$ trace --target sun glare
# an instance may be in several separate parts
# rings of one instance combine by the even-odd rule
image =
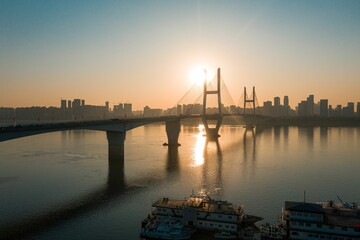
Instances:
[[[206,68],[202,66],[198,66],[194,68],[193,68],[190,73],[190,78],[192,83],[195,84],[201,85],[203,84],[205,79],[206,79],[206,75],[204,70],[206,69]]]

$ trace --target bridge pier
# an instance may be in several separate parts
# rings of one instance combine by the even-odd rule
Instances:
[[[176,146],[181,146],[178,142],[178,140],[180,132],[181,127],[180,120],[175,120],[171,121],[166,121],[166,130],[168,141],[167,145],[166,142],[164,145],[173,147]]]
[[[214,128],[209,128],[205,129],[207,139],[211,141],[217,141],[220,136],[218,133],[218,130],[220,129]]]
[[[126,132],[107,131],[108,149],[108,156],[109,162],[114,161],[121,163],[120,167],[124,168],[124,145],[126,134]]]

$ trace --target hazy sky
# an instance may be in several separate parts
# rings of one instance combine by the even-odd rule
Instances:
[[[256,86],[259,101],[272,100],[274,96],[289,95],[291,105],[315,93],[315,100],[328,97],[331,104],[345,104],[349,101],[360,102],[360,1],[302,0],[270,1],[147,1],[33,0],[0,0],[0,106],[60,105],[60,98],[68,99],[81,98],[92,104],[102,104],[107,100],[113,103],[128,101],[133,103],[135,109],[141,109],[146,105],[163,108],[174,106],[192,85],[191,72],[200,65],[215,73],[217,67],[221,67],[223,77],[234,99],[239,99],[244,86]]]

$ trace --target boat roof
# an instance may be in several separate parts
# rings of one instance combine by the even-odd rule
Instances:
[[[285,209],[292,211],[301,212],[320,213],[324,213],[323,208],[321,205],[313,203],[301,202],[294,202],[286,201],[285,204]]]
[[[213,212],[225,214],[236,215],[243,215],[243,205],[237,205],[230,203],[226,201],[219,201],[205,198],[197,197],[192,197],[182,200],[177,200],[166,198],[164,197],[155,202],[152,206],[154,207],[161,208],[182,209],[188,207],[192,207],[196,208],[201,211]]]
[[[341,205],[335,205],[321,204],[302,202],[295,202],[285,201],[285,209],[291,211],[302,212],[315,213],[322,214],[324,218],[324,223],[329,225],[349,227],[358,227],[360,223],[360,209],[356,208],[346,208]]]

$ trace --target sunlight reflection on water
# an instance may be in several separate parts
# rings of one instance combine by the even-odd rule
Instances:
[[[194,157],[194,161],[191,165],[191,167],[198,167],[204,164],[204,147],[206,142],[206,138],[204,135],[204,124],[203,126],[202,124],[198,126],[199,132],[196,136],[196,143],[194,149],[193,147]]]

